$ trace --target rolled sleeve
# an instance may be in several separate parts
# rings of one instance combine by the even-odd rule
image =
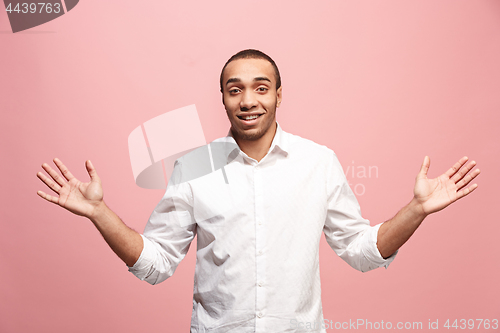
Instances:
[[[385,260],[381,255],[377,247],[377,235],[381,224],[374,226],[370,226],[370,222],[362,217],[359,204],[346,179],[339,162],[335,155],[333,154],[330,166],[329,177],[327,183],[327,190],[328,200],[327,215],[324,228],[326,239],[331,248],[345,261],[354,268],[360,271],[365,272],[379,267],[383,267],[387,268],[394,259],[397,252]]]
[[[138,278],[141,280],[149,282],[154,279],[150,279],[154,272],[153,265],[157,250],[155,248],[152,242],[148,238],[141,234],[143,241],[143,249],[140,256],[136,262],[132,267],[128,267],[128,270]],[[154,280],[156,281],[156,277]]]
[[[185,256],[196,233],[196,225],[192,216],[192,198],[189,185],[185,183],[173,186],[170,182],[165,194],[152,213],[145,227],[144,233],[141,236],[143,240],[143,249],[139,258],[133,266],[128,270],[141,280],[145,281],[153,285],[161,282],[173,275],[176,269]],[[180,173],[180,164],[176,163],[171,180],[176,178]]]
[[[362,242],[364,244],[363,249],[363,253],[367,260],[374,264],[377,267],[384,267],[387,269],[390,264],[394,259],[398,251],[397,251],[389,257],[385,259],[381,256],[377,246],[377,239],[378,231],[382,223],[371,227],[365,232],[364,237],[367,239]]]

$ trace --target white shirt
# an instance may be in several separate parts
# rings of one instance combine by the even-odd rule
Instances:
[[[197,257],[195,273],[191,333],[209,332],[327,332],[321,325],[323,321],[319,266],[319,244],[323,233],[332,249],[351,266],[363,272],[382,266],[387,267],[394,258],[395,254],[384,261],[376,246],[379,225],[371,227],[368,220],[362,218],[359,205],[347,182],[340,164],[334,152],[326,147],[285,132],[279,126],[267,155],[259,163],[238,149],[226,166],[199,178],[182,182],[182,175],[187,166],[184,157],[178,160],[164,196],[151,215],[143,233],[144,247],[139,259],[129,270],[140,279],[153,284],[159,283],[171,276],[187,252],[193,237],[197,234]],[[213,142],[236,143],[230,135]],[[302,329],[306,323],[317,325],[315,330]]]

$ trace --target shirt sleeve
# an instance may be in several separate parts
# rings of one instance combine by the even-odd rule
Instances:
[[[180,184],[177,180],[181,177],[181,171],[180,164],[176,163],[165,194],[152,213],[147,223],[143,234],[142,235],[144,245],[140,256],[136,263],[128,270],[140,279],[144,280],[153,285],[157,284],[172,276],[175,270],[187,253],[191,243],[196,234],[196,224],[193,218],[192,201],[192,194],[190,190],[189,184],[185,182]]]
[[[328,178],[326,184],[327,188],[328,202],[327,215],[323,231],[327,241],[331,248],[345,261],[354,268],[362,272],[365,272],[382,266],[387,268],[394,259],[397,253],[397,251],[387,259],[383,258],[377,248],[377,238],[378,230],[381,224],[374,226],[370,226],[370,222],[362,217],[360,208],[357,200],[348,183],[341,166],[335,154],[332,151],[328,171]]]

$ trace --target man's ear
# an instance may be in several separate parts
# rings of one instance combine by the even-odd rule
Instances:
[[[280,86],[277,90],[277,103],[276,107],[279,107],[281,103],[282,99],[282,86]]]

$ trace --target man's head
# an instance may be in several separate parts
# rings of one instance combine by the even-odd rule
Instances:
[[[279,73],[273,60],[261,52],[254,50],[246,50],[238,53],[228,60],[221,73],[221,86],[222,98],[231,127],[232,133],[239,145],[251,142],[266,145],[272,141],[276,127],[276,109],[281,102],[282,90]]]
[[[266,60],[273,66],[276,83],[276,89],[281,88],[281,79],[279,71],[277,66],[273,59],[266,54],[258,50],[252,49],[247,49],[239,52],[234,55],[227,61],[222,70],[220,76],[220,89],[223,93],[223,78],[224,72],[229,63],[235,60],[242,59],[262,59]]]

